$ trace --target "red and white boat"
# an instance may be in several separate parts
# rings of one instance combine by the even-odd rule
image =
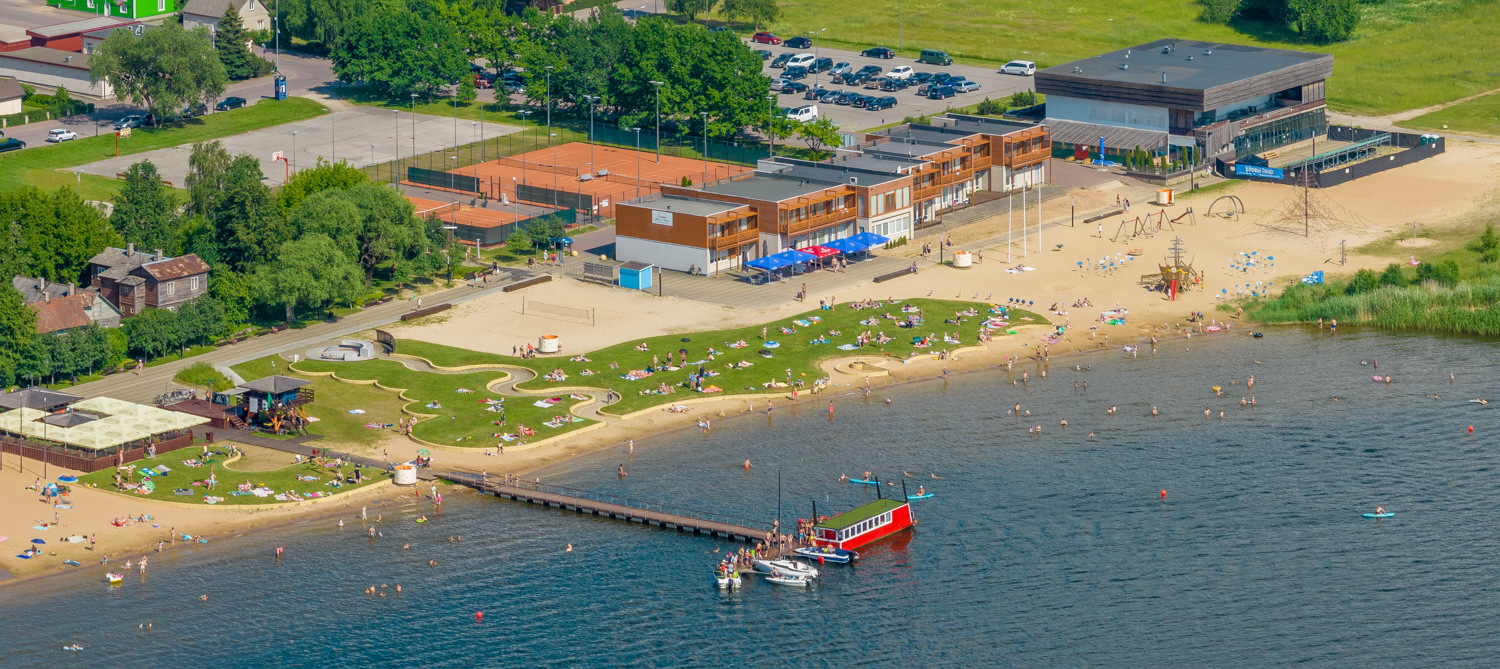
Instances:
[[[813,528],[813,539],[818,546],[829,546],[844,550],[852,550],[912,527],[913,523],[909,504],[904,501],[889,499],[879,499],[818,523]]]

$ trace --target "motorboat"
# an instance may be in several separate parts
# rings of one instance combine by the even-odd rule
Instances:
[[[835,563],[846,564],[858,559],[859,555],[855,552],[831,547],[800,547],[795,550],[796,554],[810,560],[822,560]]]
[[[780,585],[799,587],[807,587],[811,581],[807,578],[787,575],[774,575],[766,577],[765,581]]]
[[[721,573],[716,571],[715,574],[715,578],[719,589],[727,589],[731,584],[731,579]]]
[[[816,578],[819,574],[818,570],[808,565],[788,560],[761,560],[757,559],[754,564],[756,571],[767,574],[779,574],[787,576],[806,578]]]

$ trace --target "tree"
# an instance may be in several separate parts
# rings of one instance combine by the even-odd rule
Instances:
[[[1400,265],[1391,262],[1382,273],[1379,278],[1380,285],[1385,286],[1404,287],[1409,283],[1404,274]]]
[[[769,80],[761,74],[761,59],[730,33],[710,33],[695,25],[674,25],[664,21],[645,21],[636,24],[610,82],[610,95],[619,116],[656,114],[656,92],[651,80],[665,82],[660,91],[661,108],[666,118],[689,122],[696,127],[701,123],[702,113],[708,114],[710,136],[731,136],[748,127],[759,125],[765,117]]]
[[[1349,295],[1354,295],[1371,292],[1378,289],[1381,285],[1379,275],[1368,269],[1362,269],[1357,271],[1353,278],[1346,287],[1345,293]]]
[[[280,0],[281,29],[290,35],[332,47],[336,47],[343,42],[344,35],[352,23],[375,4],[375,0]]]
[[[1200,6],[1199,20],[1208,23],[1225,24],[1235,17],[1239,10],[1240,0],[1199,0]]]
[[[1452,286],[1460,281],[1460,270],[1455,260],[1443,260],[1435,262],[1424,262],[1417,266],[1416,277],[1417,282],[1433,281],[1443,286]]]
[[[358,295],[363,278],[358,267],[350,261],[332,240],[321,234],[311,234],[283,244],[275,255],[275,260],[257,268],[255,284],[259,287],[261,299],[266,303],[283,306],[286,311],[286,319],[289,324],[295,322],[297,306],[322,307],[335,303],[349,301]]]
[[[259,162],[254,156],[242,155],[234,159],[224,177],[222,192],[218,194],[211,218],[221,259],[237,271],[247,272],[271,259],[278,248],[293,237],[291,229],[280,214],[275,197],[262,181]]]
[[[50,193],[28,186],[7,192],[0,192],[0,220],[18,223],[20,244],[25,251],[27,273],[54,281],[80,283],[86,275],[88,260],[108,246],[122,244],[120,238],[97,208],[83,201],[72,187],[62,187]]]
[[[1297,29],[1300,36],[1309,41],[1320,43],[1342,42],[1352,37],[1359,24],[1360,12],[1358,0],[1287,0],[1284,20]]]
[[[126,242],[133,243],[144,249],[168,249],[171,254],[177,255],[177,202],[170,189],[164,185],[156,168],[148,159],[131,165],[128,169],[119,195],[115,200],[115,208],[109,219],[110,223]]]
[[[289,216],[292,226],[302,234],[320,234],[329,238],[350,258],[363,268],[366,282],[372,279],[376,268],[385,263],[411,258],[428,246],[423,222],[414,216],[412,203],[395,190],[367,182],[348,189],[332,189],[317,193],[300,204]]]
[[[1500,259],[1500,235],[1497,234],[1493,223],[1487,223],[1484,231],[1470,247],[1480,254],[1480,258],[1485,262],[1494,262]]]
[[[175,348],[180,340],[177,333],[176,313],[168,310],[158,309],[148,309],[124,321],[122,326],[127,335],[131,353],[149,359],[154,359]]]
[[[260,74],[260,67],[256,61],[265,62],[255,56],[249,47],[250,40],[245,31],[242,20],[235,3],[229,2],[218,23],[214,35],[214,47],[228,79],[237,81],[251,78]]]
[[[32,343],[36,328],[36,312],[25,305],[22,294],[7,282],[0,285],[0,385],[8,386],[14,383],[21,367],[21,363]]]
[[[222,94],[227,84],[225,69],[214,50],[208,28],[201,26],[187,32],[178,23],[169,21],[156,29],[147,31],[138,37],[129,31],[116,31],[96,48],[90,59],[90,77],[93,84],[106,79],[120,97],[125,97],[154,113],[157,121],[174,114],[190,103],[206,104]]]
[[[216,268],[212,274],[212,280],[209,284],[209,294],[219,306],[222,315],[219,333],[230,333],[250,322],[250,307],[256,300],[249,277],[225,268]]]
[[[0,278],[31,274],[30,269],[30,259],[22,226],[13,217],[0,221]],[[4,210],[3,200],[0,200],[0,211]]]
[[[829,117],[820,117],[812,121],[800,124],[797,128],[797,136],[803,140],[812,151],[820,152],[822,146],[839,146],[842,142],[837,127]]]
[[[731,21],[743,18],[749,18],[757,29],[776,21],[780,15],[779,7],[775,0],[723,0],[721,7],[722,13]]]
[[[280,207],[284,213],[292,211],[300,202],[312,195],[330,189],[347,189],[370,181],[365,173],[345,162],[331,163],[319,156],[315,167],[299,171],[288,180],[279,192]]]
[[[218,139],[208,142],[194,143],[189,158],[189,170],[185,178],[185,185],[189,194],[188,213],[211,217],[218,199],[224,188],[224,180],[233,159]]]
[[[428,4],[416,1],[383,0],[354,21],[346,38],[332,52],[333,69],[339,80],[346,83],[365,82],[390,95],[405,95],[412,92],[430,95],[439,88],[466,77],[470,71],[463,41],[450,24]]]
[[[534,248],[534,243],[533,239],[527,231],[522,226],[514,229],[510,234],[505,241],[506,247],[514,250],[517,255],[524,253],[531,253]]]
[[[48,108],[54,118],[66,116],[72,112],[75,103],[71,97],[70,93],[65,86],[59,85],[54,93],[48,106]]]
[[[717,0],[669,0],[669,6],[671,10],[676,12],[685,16],[689,22],[695,21],[697,15],[700,13],[706,14],[711,11]]]

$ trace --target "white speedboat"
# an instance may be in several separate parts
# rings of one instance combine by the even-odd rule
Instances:
[[[737,570],[732,572],[730,578],[729,577],[731,587],[737,589],[742,585],[742,580],[740,575]]]
[[[807,587],[810,582],[807,578],[785,575],[775,575],[766,577],[767,582],[781,585],[799,587]]]
[[[801,547],[794,550],[797,555],[810,560],[823,560],[829,562],[847,564],[853,560],[857,560],[859,556],[857,552],[823,546],[825,547]]]
[[[788,560],[758,560],[754,562],[756,571],[767,574],[772,574],[778,572],[782,575],[803,578],[816,578],[819,574],[817,569],[805,564]]]
[[[729,577],[725,576],[718,572],[715,572],[715,578],[719,589],[727,589],[731,584],[731,580]]]

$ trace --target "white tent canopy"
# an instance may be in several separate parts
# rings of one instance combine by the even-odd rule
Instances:
[[[60,443],[89,450],[99,451],[210,422],[207,418],[104,397],[96,397],[71,404],[69,411],[98,415],[99,419],[68,427],[61,427],[45,423],[41,420],[50,414],[33,409],[22,408],[0,414],[0,431],[40,440]]]

